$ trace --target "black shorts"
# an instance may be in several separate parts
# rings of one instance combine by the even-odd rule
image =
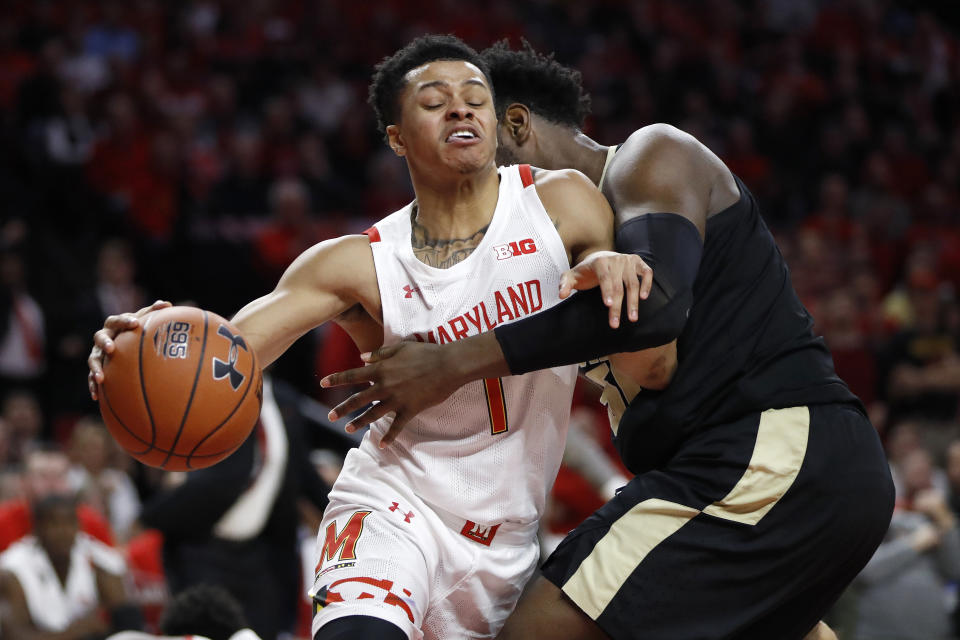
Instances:
[[[612,499],[567,536],[543,566],[543,574],[616,640],[800,639],[813,628],[867,562],[883,538],[893,510],[894,489],[882,447],[872,425],[860,411],[848,405],[833,404],[765,411],[703,432],[684,445],[666,467],[638,475]]]

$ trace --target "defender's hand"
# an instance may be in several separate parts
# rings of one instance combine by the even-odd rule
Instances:
[[[330,387],[348,384],[369,383],[369,387],[356,393],[335,407],[328,415],[332,421],[372,403],[376,403],[345,426],[346,431],[351,432],[368,425],[389,413],[394,413],[394,420],[379,444],[382,449],[393,442],[408,421],[422,411],[443,401],[462,385],[455,370],[455,362],[448,362],[449,350],[435,344],[404,342],[361,355],[367,366],[328,375],[321,380],[321,387]]]
[[[139,324],[142,317],[153,311],[172,306],[170,302],[159,300],[135,312],[109,316],[105,321],[103,327],[93,335],[94,345],[88,358],[88,387],[92,399],[96,401],[98,397],[98,386],[105,380],[102,368],[104,355],[112,353],[115,348],[114,340],[119,333],[135,329]]]
[[[584,290],[600,286],[604,302],[609,309],[609,323],[612,328],[617,328],[619,324],[625,289],[629,321],[633,322],[637,321],[639,301],[648,298],[653,282],[653,271],[639,256],[631,254],[622,254],[610,251],[599,251],[590,255],[580,263],[563,274],[561,278],[559,297],[564,300],[575,290]]]

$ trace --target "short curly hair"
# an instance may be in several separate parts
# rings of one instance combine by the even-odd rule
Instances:
[[[177,594],[166,607],[159,621],[159,629],[164,635],[177,636],[199,635],[214,640],[227,640],[237,631],[246,627],[247,623],[242,606],[236,598],[223,587],[205,583],[198,583]]]
[[[579,71],[562,65],[554,59],[553,54],[545,55],[537,52],[526,39],[522,39],[522,50],[512,50],[506,38],[485,49],[481,54],[489,69],[496,92],[495,102],[498,119],[502,119],[505,109],[512,103],[523,103],[534,113],[553,122],[582,128],[591,108],[590,95],[584,92]]]
[[[492,92],[491,75],[481,55],[475,50],[455,36],[447,34],[429,34],[415,39],[392,55],[383,59],[376,67],[369,89],[368,101],[375,113],[379,131],[385,135],[387,126],[399,121],[399,96],[405,85],[405,76],[411,70],[433,61],[444,60],[462,60],[473,64],[482,71]]]

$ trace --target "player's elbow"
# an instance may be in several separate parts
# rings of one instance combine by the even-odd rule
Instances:
[[[626,333],[624,343],[625,351],[637,351],[668,344],[678,339],[685,328],[693,298],[691,289],[675,290],[672,295],[668,295],[655,283],[651,295],[640,304],[638,322],[621,324],[632,329]]]

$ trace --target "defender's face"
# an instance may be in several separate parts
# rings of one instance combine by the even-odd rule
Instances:
[[[465,61],[435,61],[412,70],[406,74],[406,86],[400,98],[400,123],[387,128],[391,144],[398,153],[406,157],[411,166],[429,171],[450,168],[460,173],[469,173],[492,165],[496,148],[496,121],[491,92],[483,73],[475,66]]]

